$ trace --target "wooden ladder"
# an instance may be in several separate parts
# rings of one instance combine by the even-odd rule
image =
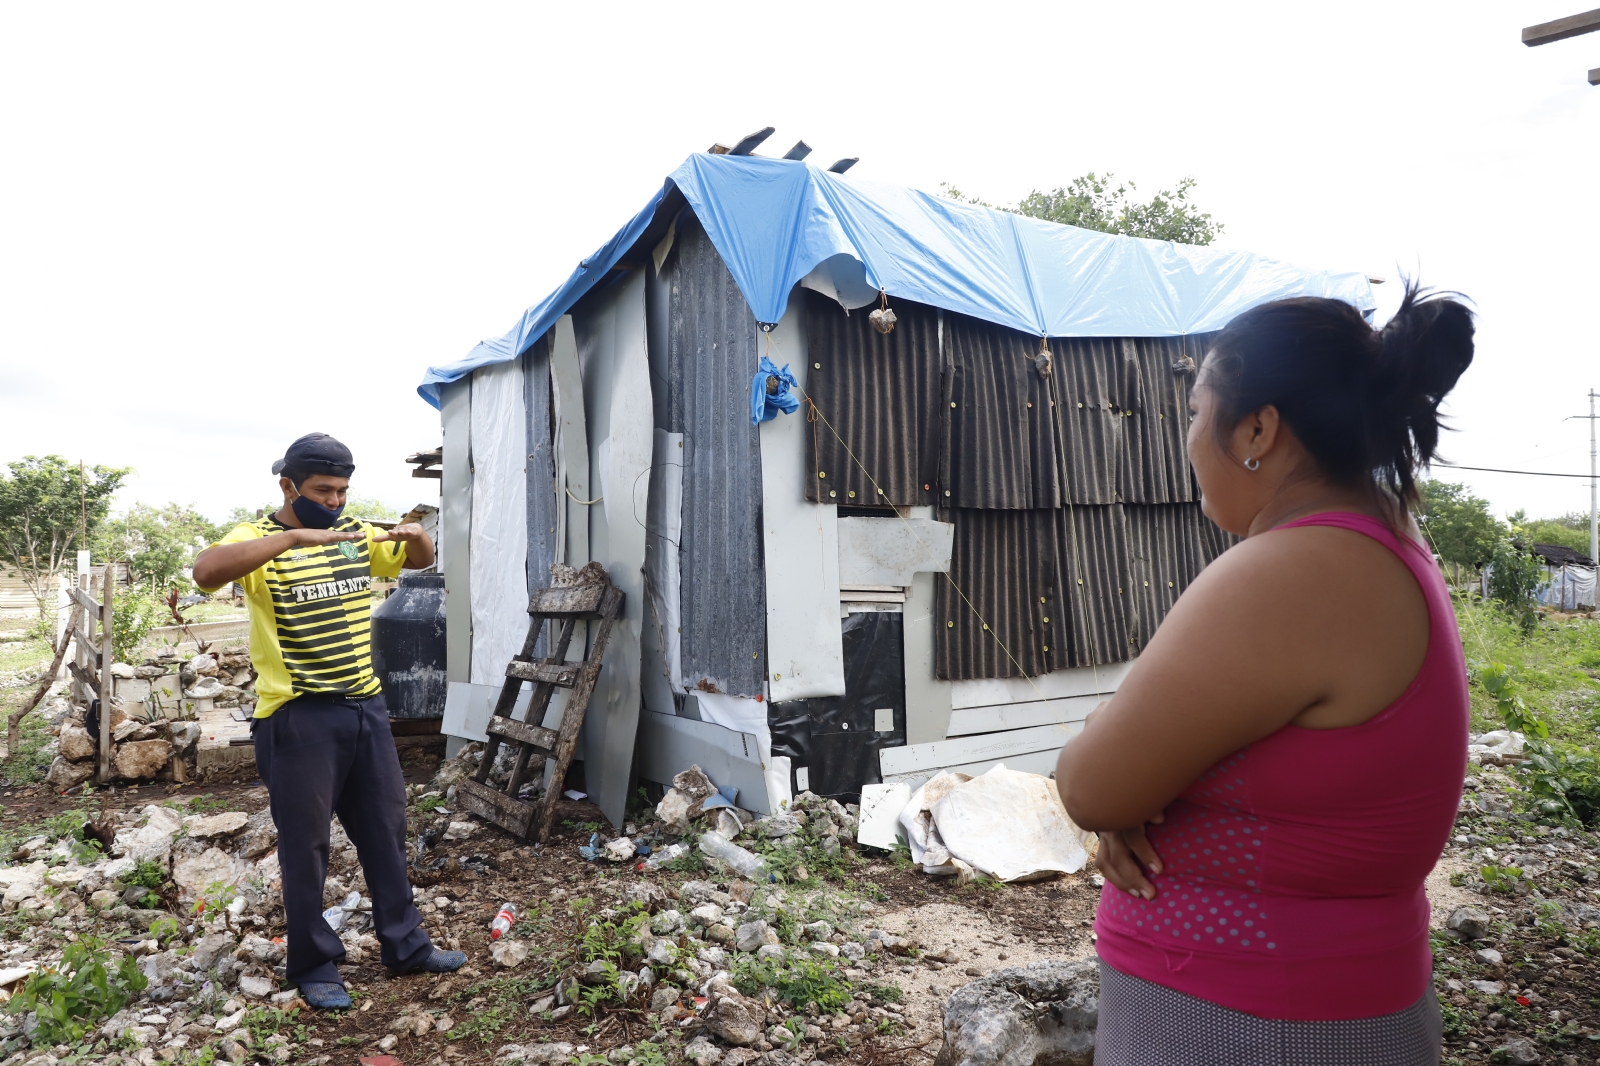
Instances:
[[[538,589],[530,599],[530,627],[522,649],[508,665],[502,690],[486,728],[488,740],[476,775],[459,783],[458,798],[464,808],[524,839],[545,840],[549,837],[557,800],[562,791],[613,624],[622,612],[624,592],[608,583]],[[567,650],[578,620],[594,619],[599,621],[587,659],[567,663]],[[530,802],[517,798],[530,773],[539,769],[553,756],[555,770],[541,802]],[[517,749],[513,767],[503,792],[488,785],[488,777],[503,743]],[[558,731],[540,726],[556,686],[571,688]],[[546,620],[563,623],[549,657],[534,662],[534,650]],[[524,681],[534,684],[525,722],[511,717]]]

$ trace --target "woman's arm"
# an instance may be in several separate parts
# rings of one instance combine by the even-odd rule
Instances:
[[[1300,718],[1303,724],[1334,726],[1365,721],[1399,696],[1421,665],[1427,645],[1427,608],[1411,572],[1383,546],[1359,533],[1325,527],[1301,527],[1252,537],[1215,560],[1179,599],[1114,696],[1060,754],[1056,784],[1070,817],[1086,830],[1108,831],[1140,826],[1159,815],[1188,786],[1226,756]]]

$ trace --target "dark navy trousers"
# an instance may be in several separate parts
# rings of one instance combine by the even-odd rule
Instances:
[[[255,758],[260,776],[269,790],[272,815],[278,832],[278,851],[288,928],[286,982],[342,982],[336,966],[344,960],[345,946],[321,915],[329,852],[331,815],[336,815],[358,853],[372,903],[372,916],[384,966],[402,970],[420,966],[434,950],[413,900],[406,864],[406,799],[403,775],[382,695],[363,699],[305,694],[282,705],[269,717],[254,721]]]

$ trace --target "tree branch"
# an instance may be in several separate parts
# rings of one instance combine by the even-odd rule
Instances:
[[[74,633],[82,624],[84,612],[82,606],[75,603],[67,625],[64,630],[50,666],[31,697],[21,708],[10,715],[8,721],[8,757],[14,757],[20,746],[20,724],[23,718],[39,704],[57,678],[68,647],[74,638]],[[109,700],[104,705],[109,713]]]

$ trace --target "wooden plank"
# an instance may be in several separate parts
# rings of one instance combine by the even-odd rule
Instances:
[[[498,792],[469,778],[458,782],[457,801],[465,809],[486,819],[519,837],[526,838],[537,813],[535,806]]]
[[[987,733],[994,733],[1057,723],[1080,722],[1105,698],[1097,694],[1077,697],[986,707],[956,709],[952,712],[947,731],[948,738]]]
[[[81,606],[92,616],[97,618],[101,610],[101,605],[85,591],[76,587],[70,587],[67,592],[74,602]]]
[[[89,636],[82,626],[75,626],[73,630],[73,637],[79,646],[97,655],[99,651],[98,642]]]
[[[93,693],[94,698],[99,699],[100,695],[99,686],[93,674],[75,662],[69,662],[66,667],[79,684]]]
[[[548,588],[537,590],[532,596],[528,610],[530,614],[594,616],[599,609],[603,598],[610,585],[589,585],[561,588]]]
[[[485,728],[488,733],[503,737],[553,753],[558,739],[558,732],[537,725],[533,725],[506,717],[492,717]]]
[[[420,467],[413,470],[412,475],[415,478],[423,478],[442,479],[442,471],[436,468],[422,468]]]
[[[1534,47],[1593,32],[1600,30],[1600,8],[1525,28],[1522,31],[1522,41],[1526,46]]]
[[[1001,763],[1011,770],[1048,776],[1054,770],[1059,753],[1053,749],[1047,749],[1042,751],[1008,756],[1003,759],[994,759],[934,768],[927,768],[903,774],[885,775],[885,783],[904,783],[914,791],[940,772],[962,773],[975,777],[987,772]]]
[[[1587,78],[1588,84],[1593,85],[1600,85],[1600,68],[1593,68],[1588,71]]]
[[[98,782],[105,785],[112,780],[112,713],[111,700],[114,684],[112,680],[113,650],[112,646],[115,566],[108,563],[105,567],[100,609],[99,674],[101,681],[101,702],[98,772]]]
[[[556,664],[541,662],[523,662],[513,661],[507,665],[506,676],[534,682],[545,682],[567,688],[573,687],[576,682],[581,664],[573,663]]]
[[[1078,723],[1062,723],[920,744],[883,748],[880,753],[880,767],[884,777],[935,767],[948,767],[993,760],[1004,760],[1009,756],[1058,749],[1082,729]]]

